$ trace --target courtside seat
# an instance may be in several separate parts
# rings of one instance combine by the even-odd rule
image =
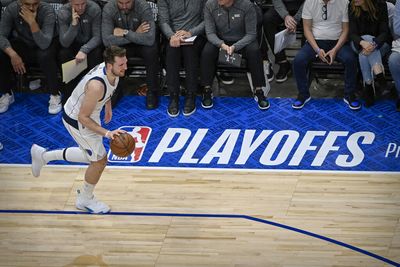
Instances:
[[[250,73],[247,66],[247,60],[244,58],[242,58],[240,67],[233,66],[225,64],[217,63],[217,72],[221,73],[236,74],[246,74],[249,84],[250,87],[253,91],[253,88],[251,88],[252,84],[251,74]],[[217,91],[219,95],[221,88],[221,79],[216,75],[218,82],[218,86]]]

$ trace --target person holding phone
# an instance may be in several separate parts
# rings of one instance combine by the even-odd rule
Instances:
[[[302,109],[306,103],[310,101],[309,82],[307,74],[309,63],[317,59],[327,64],[331,64],[336,60],[342,62],[345,67],[344,96],[343,100],[351,110],[359,110],[361,106],[355,95],[356,86],[357,62],[355,55],[347,41],[349,32],[348,5],[348,0],[323,0],[319,1],[311,0],[306,0],[304,3],[302,16],[304,33],[307,41],[294,58],[293,69],[298,91],[298,96],[292,104],[292,109]]]

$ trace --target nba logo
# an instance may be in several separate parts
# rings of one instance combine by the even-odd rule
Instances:
[[[119,157],[115,155],[109,149],[108,156],[108,161],[110,162],[127,163],[132,163],[140,161],[144,152],[145,148],[150,136],[152,130],[150,127],[144,126],[125,126],[118,128],[124,130],[131,135],[134,139],[136,144],[135,143],[135,148],[133,152],[130,156],[126,157]]]

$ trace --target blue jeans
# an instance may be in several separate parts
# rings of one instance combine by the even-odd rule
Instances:
[[[374,50],[371,54],[367,55],[363,55],[361,52],[357,51],[353,42],[351,42],[351,46],[355,53],[357,53],[364,83],[368,84],[372,84],[374,80],[374,76],[372,68],[376,65],[380,65],[383,69],[382,61],[382,57],[387,54],[390,50],[390,46],[386,43],[383,44],[379,50]],[[372,42],[375,37],[370,35],[364,35],[360,37],[365,41]]]
[[[295,57],[293,64],[293,70],[296,81],[299,94],[306,98],[310,97],[309,88],[309,83],[307,75],[308,71],[309,63],[317,59],[316,53],[308,42],[307,41],[303,47],[300,50]],[[344,92],[346,97],[354,93],[356,88],[357,64],[357,60],[355,55],[351,48],[348,44],[344,44],[338,52],[336,56],[336,60],[343,63],[345,67],[345,85]],[[335,46],[337,42],[336,40],[316,40],[319,47],[327,52]]]
[[[398,52],[392,52],[392,53],[389,58],[389,66],[392,77],[395,83],[396,91],[397,89],[398,96],[400,99],[400,53]]]

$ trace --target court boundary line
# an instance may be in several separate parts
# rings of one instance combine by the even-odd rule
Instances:
[[[400,175],[400,171],[356,171],[334,170],[314,170],[292,169],[262,169],[228,168],[208,168],[186,167],[170,167],[148,166],[121,166],[107,165],[105,169],[127,169],[150,170],[191,170],[214,171],[230,171],[241,172],[280,173],[285,172],[294,173],[292,172],[301,173],[308,173],[329,174],[333,173],[348,174],[375,174],[396,175]],[[85,168],[89,165],[67,164],[46,164],[45,168],[49,167],[52,168]],[[32,164],[18,164],[0,163],[0,167],[30,167]]]
[[[360,253],[394,266],[400,266],[400,263],[391,260],[387,258],[363,249],[331,238],[308,231],[302,229],[279,223],[268,220],[246,215],[230,214],[212,214],[168,213],[158,213],[136,212],[112,212],[104,214],[96,214],[80,211],[62,211],[40,210],[0,210],[0,214],[4,214],[8,213],[15,214],[45,214],[68,215],[81,215],[104,216],[134,216],[157,217],[184,217],[207,218],[220,218],[243,219],[257,222],[288,230],[331,243]]]

